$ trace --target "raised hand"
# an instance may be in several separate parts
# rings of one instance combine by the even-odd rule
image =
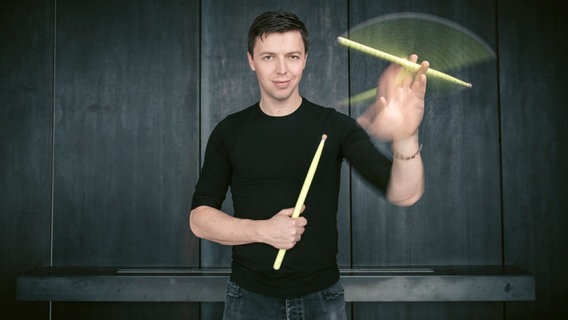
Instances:
[[[426,90],[427,79],[425,74],[429,67],[429,63],[425,60],[421,65],[417,72],[413,72],[397,64],[391,64],[381,75],[378,82],[377,97],[375,103],[368,108],[357,120],[357,121],[369,134],[383,141],[395,141],[408,139],[416,135],[424,113],[424,98]],[[419,57],[414,54],[409,57],[410,61],[416,63]]]

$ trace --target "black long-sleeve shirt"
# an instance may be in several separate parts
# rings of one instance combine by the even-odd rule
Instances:
[[[230,186],[233,199],[234,216],[254,220],[269,219],[281,210],[295,205],[312,159],[323,134],[328,136],[313,180],[305,202],[306,208],[303,215],[308,221],[305,232],[296,246],[287,252],[281,268],[278,272],[272,268],[277,251],[274,247],[260,243],[234,246],[231,280],[247,290],[270,296],[286,298],[298,297],[324,289],[338,281],[339,273],[336,259],[338,247],[337,212],[341,165],[345,157],[361,175],[384,191],[389,179],[391,162],[376,150],[365,131],[351,118],[332,109],[315,105],[304,98],[300,107],[291,115],[280,117],[271,117],[262,112],[258,103],[225,118],[214,128],[207,145],[203,167],[193,198],[192,208],[205,205],[220,209]]]

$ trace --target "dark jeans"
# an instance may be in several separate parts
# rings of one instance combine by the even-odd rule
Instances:
[[[339,282],[324,290],[298,298],[290,299],[281,299],[263,296],[246,290],[231,282],[228,283],[223,320],[347,320],[345,309],[344,292],[343,285]]]

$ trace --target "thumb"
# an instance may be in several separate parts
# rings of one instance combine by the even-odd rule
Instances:
[[[293,213],[295,208],[293,207],[294,208],[289,208],[281,210],[279,213],[280,214],[287,216],[292,217]],[[305,205],[302,205],[302,207],[300,211],[300,215],[305,209]]]

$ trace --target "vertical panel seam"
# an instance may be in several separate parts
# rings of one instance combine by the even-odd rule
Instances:
[[[200,174],[203,163],[203,145],[202,141],[203,137],[202,126],[202,82],[202,17],[203,13],[202,6],[202,1],[200,0],[197,5],[199,6],[198,11],[199,12],[198,17],[197,37],[198,45],[198,62],[197,66],[198,70],[198,106],[197,110],[198,114],[198,151],[198,180],[200,175]],[[202,241],[198,237],[198,265],[200,269],[202,266]]]
[[[506,262],[505,255],[505,233],[504,198],[503,190],[504,192],[503,180],[504,176],[503,169],[503,131],[501,105],[500,75],[499,46],[499,33],[498,1],[495,2],[495,22],[496,54],[496,89],[497,99],[498,137],[499,179],[500,205],[501,239],[501,263],[504,267]]]
[[[353,179],[353,168],[351,164],[349,167],[349,186],[348,190],[349,206],[349,256],[350,266],[352,269],[354,265],[353,244]],[[348,97],[352,96],[351,95],[351,66],[350,51],[348,48],[347,53],[347,83]],[[347,32],[348,38],[350,33],[351,19],[350,7],[351,5],[350,0],[345,0],[346,6]],[[355,318],[354,309],[351,305],[349,308],[346,308],[346,313],[350,316],[351,320]],[[351,101],[352,100],[348,99],[348,111],[350,116],[352,116],[352,108]]]
[[[503,166],[503,125],[501,105],[500,71],[500,56],[499,51],[500,47],[499,34],[499,0],[494,2],[494,10],[495,14],[494,18],[495,30],[496,72],[497,117],[498,119],[498,157],[499,179],[499,202],[500,200],[499,209],[500,217],[501,263],[502,268],[504,268],[506,263],[506,251],[505,242],[506,238],[505,233],[505,221],[504,198],[504,188],[503,181],[504,177]],[[507,319],[507,303],[502,301],[502,319]]]
[[[56,27],[57,21],[57,0],[53,0],[53,6],[52,43],[52,56],[51,95],[52,93],[51,102],[51,116],[52,120],[51,127],[51,163],[50,182],[51,186],[50,203],[50,250],[49,265],[53,267],[54,231],[54,201],[55,169],[55,126],[56,118],[55,114],[56,96],[56,41],[57,41],[56,37],[57,31]]]
[[[349,167],[349,187],[348,191],[349,195],[349,245],[350,267],[353,267],[354,263],[353,256],[353,169],[351,164]],[[351,63],[350,54],[351,50],[349,48],[347,51],[347,83],[348,97],[352,96],[351,95]],[[348,0],[346,1],[347,25],[347,34],[349,37],[351,23],[350,20],[350,1]],[[351,101],[352,100],[348,99],[348,110],[349,116],[352,116],[352,108]]]
[[[52,31],[52,54],[51,95],[51,152],[50,185],[50,227],[49,234],[50,232],[49,257],[49,266],[53,268],[54,256],[54,198],[55,188],[54,190],[55,182],[55,128],[56,118],[55,114],[56,98],[56,62],[57,52],[56,48],[57,38],[57,0],[53,0],[53,4],[52,8],[53,12]],[[49,300],[48,318],[51,320],[53,311],[53,302]]]
[[[196,2],[198,6],[197,25],[197,38],[198,44],[197,57],[198,61],[197,65],[198,81],[198,95],[197,99],[198,103],[197,109],[198,115],[197,132],[198,130],[198,159],[197,178],[198,180],[201,172],[203,152],[202,149],[203,145],[202,140],[203,136],[202,129],[202,68],[202,20],[203,10],[202,1],[200,0]],[[197,264],[199,268],[202,268],[202,240],[198,238],[197,248],[198,258]],[[198,305],[198,313],[199,319],[204,319],[202,308],[203,303],[199,302]]]

